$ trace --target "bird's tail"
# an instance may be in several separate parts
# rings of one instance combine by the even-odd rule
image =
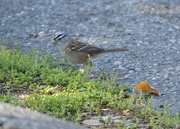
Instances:
[[[104,53],[111,52],[117,52],[124,51],[128,51],[128,49],[124,48],[118,48],[116,49],[104,49]]]

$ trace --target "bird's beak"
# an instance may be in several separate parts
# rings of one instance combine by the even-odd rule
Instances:
[[[59,42],[54,40],[52,43],[54,45],[55,45]]]

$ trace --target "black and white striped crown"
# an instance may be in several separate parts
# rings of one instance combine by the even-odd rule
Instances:
[[[54,38],[54,41],[59,41],[68,35],[60,34]]]

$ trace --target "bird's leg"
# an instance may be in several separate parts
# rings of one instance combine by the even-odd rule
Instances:
[[[88,58],[87,63],[83,64],[79,69],[79,71],[83,74],[85,71],[85,65],[88,72],[92,70],[93,63],[92,63],[90,55],[88,55]]]
[[[85,71],[84,67],[87,65],[85,64],[81,65],[81,66],[78,71],[80,71],[83,75]]]
[[[84,69],[86,65],[87,64],[82,64],[80,68],[78,69]]]

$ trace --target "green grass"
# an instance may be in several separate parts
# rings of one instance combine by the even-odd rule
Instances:
[[[54,59],[50,54],[42,55],[41,53],[37,53],[33,50],[26,54],[22,54],[21,50],[8,50],[2,45],[0,45],[0,101],[6,102],[15,105],[19,105],[23,107],[27,107],[33,110],[48,114],[52,116],[67,120],[73,121],[75,123],[80,124],[83,118],[87,118],[93,116],[101,116],[102,112],[101,109],[111,109],[121,113],[126,110],[128,111],[126,118],[132,120],[135,124],[129,127],[125,127],[124,122],[118,124],[117,127],[126,128],[135,128],[144,126],[144,128],[148,124],[154,128],[175,128],[180,122],[180,115],[172,116],[167,108],[163,113],[158,112],[152,109],[151,105],[152,98],[147,100],[145,99],[144,95],[140,94],[140,95],[133,94],[127,97],[125,90],[129,85],[117,85],[116,76],[114,75],[109,76],[103,72],[103,80],[101,77],[92,79],[88,79],[88,73],[92,71],[89,69],[85,69],[88,71],[86,74],[82,74],[78,71],[72,70],[73,68],[70,66],[62,65],[59,59]],[[49,90],[55,87],[61,89],[59,92],[50,93]],[[142,123],[147,120],[147,124]],[[110,117],[108,121],[111,121]]]

